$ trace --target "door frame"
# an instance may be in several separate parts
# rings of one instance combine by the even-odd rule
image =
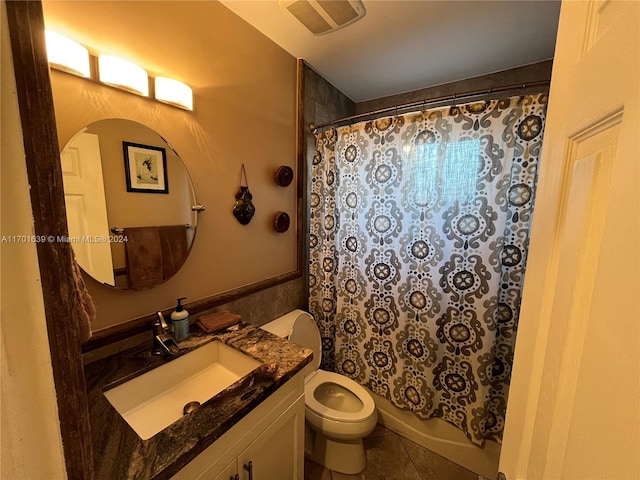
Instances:
[[[44,35],[45,27],[41,1],[8,0],[6,5],[25,155],[34,223],[34,234],[38,236],[59,238],[68,237],[60,154]],[[93,458],[87,393],[79,332],[80,310],[73,278],[71,245],[66,242],[49,241],[36,243],[51,358],[67,477],[71,479],[93,479]]]

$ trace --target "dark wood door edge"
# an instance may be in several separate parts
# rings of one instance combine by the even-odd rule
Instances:
[[[59,151],[49,70],[44,39],[44,21],[41,1],[8,1],[6,4],[10,38],[14,64],[26,162],[34,222],[35,236],[68,236]],[[63,242],[37,242],[37,249],[51,357],[67,476],[71,479],[93,479],[93,466],[87,394],[78,331],[78,314],[72,277],[71,246]]]

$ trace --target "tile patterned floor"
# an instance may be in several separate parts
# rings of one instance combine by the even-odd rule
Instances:
[[[367,467],[362,473],[355,475],[346,475],[328,470],[305,458],[305,480],[455,480],[479,480],[478,475],[383,427],[378,425],[374,431],[364,439],[364,443],[367,460]]]

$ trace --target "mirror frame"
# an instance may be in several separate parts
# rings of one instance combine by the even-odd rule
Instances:
[[[216,307],[298,278],[303,277],[304,290],[308,291],[309,278],[305,268],[309,261],[309,238],[305,233],[309,231],[309,203],[304,194],[309,181],[309,173],[304,160],[305,150],[304,95],[304,60],[298,59],[297,64],[295,136],[295,146],[296,168],[298,173],[295,185],[296,191],[296,247],[296,269],[286,273],[221,293],[215,294],[200,300],[183,304],[192,316],[212,309]],[[86,353],[139,334],[149,332],[149,325],[156,319],[156,313],[151,313],[120,324],[111,326],[93,333],[92,337],[82,345],[82,352]],[[161,311],[165,317],[169,317],[174,308],[168,308]]]

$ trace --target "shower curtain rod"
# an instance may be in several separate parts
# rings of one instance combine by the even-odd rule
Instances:
[[[340,125],[355,120],[379,115],[390,112],[394,112],[397,114],[399,110],[407,110],[412,108],[429,106],[434,104],[452,101],[454,106],[458,100],[464,100],[482,95],[489,95],[493,93],[519,89],[525,89],[528,87],[542,86],[551,84],[549,80],[540,80],[542,81],[529,82],[521,84],[514,84],[506,86],[471,91],[460,94],[456,94],[441,96],[426,100],[412,102],[384,108],[378,110],[354,115],[318,125],[310,122],[309,127],[312,133],[316,133],[320,129],[327,127]]]

